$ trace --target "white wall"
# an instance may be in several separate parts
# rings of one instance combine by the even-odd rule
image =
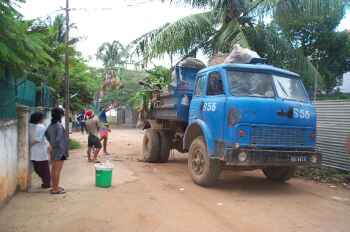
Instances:
[[[7,199],[15,192],[17,185],[17,162],[18,158],[17,145],[17,123],[16,119],[11,121],[0,121],[0,206],[3,201]]]
[[[339,86],[339,88],[340,92],[345,93],[350,93],[350,72],[346,73],[343,76],[343,82],[341,86]]]

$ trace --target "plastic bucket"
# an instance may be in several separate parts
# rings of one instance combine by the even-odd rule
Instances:
[[[112,183],[112,177],[113,167],[111,166],[106,166],[102,164],[96,164],[95,167],[95,184],[97,187],[106,188],[111,187]]]

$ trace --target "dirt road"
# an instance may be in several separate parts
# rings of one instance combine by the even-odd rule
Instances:
[[[0,232],[27,231],[46,231],[83,232],[94,231],[99,232],[128,231],[200,231],[204,232],[219,231],[241,231],[248,232],[260,231],[278,232],[305,231],[346,232],[350,231],[350,191],[340,188],[330,188],[329,186],[293,178],[288,184],[276,184],[266,180],[260,172],[251,172],[237,173],[225,171],[221,177],[218,186],[211,188],[203,188],[193,184],[187,171],[187,162],[184,156],[175,153],[168,164],[147,164],[137,161],[140,151],[142,132],[138,130],[120,129],[113,131],[110,148],[112,155],[108,157],[114,162],[113,188],[103,189],[94,187],[94,169],[92,164],[86,162],[85,149],[72,152],[70,160],[64,165],[62,185],[68,190],[65,196],[53,196],[38,188],[39,182],[35,181],[32,193],[18,193],[8,205],[0,210]],[[85,137],[74,133],[75,138],[84,141],[83,146],[86,146]]]

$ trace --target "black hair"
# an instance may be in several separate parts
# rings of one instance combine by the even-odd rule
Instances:
[[[32,115],[31,113],[30,120],[29,122],[33,124],[37,124],[41,122],[45,117],[44,113],[40,112],[34,112]]]
[[[51,111],[51,124],[54,124],[58,122],[61,122],[61,119],[64,115],[64,110],[62,108],[56,107],[57,108],[53,108]]]

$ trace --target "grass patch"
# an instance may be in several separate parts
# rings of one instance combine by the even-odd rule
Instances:
[[[70,138],[69,141],[69,149],[72,150],[81,148],[81,144],[76,140]]]
[[[296,172],[296,176],[315,181],[323,183],[340,184],[350,184],[350,172],[339,170],[333,168],[325,167],[310,168],[304,167],[299,167]]]

